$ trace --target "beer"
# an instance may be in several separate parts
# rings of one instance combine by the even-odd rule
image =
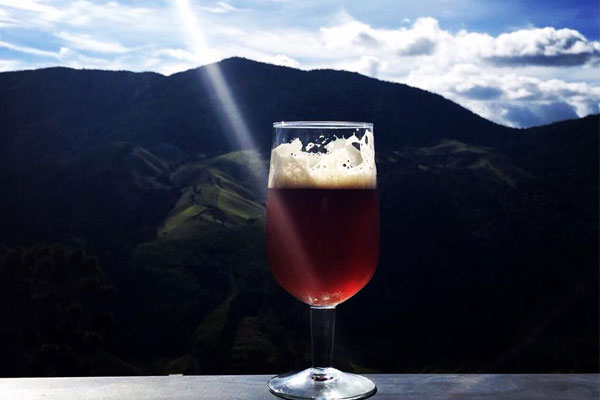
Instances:
[[[291,294],[300,300],[312,306],[333,306],[345,301],[365,286],[373,275],[379,254],[379,222],[377,193],[375,189],[370,189],[270,188],[268,192],[267,227],[267,244],[269,264],[272,273],[279,284]]]
[[[348,299],[366,285],[374,273],[379,253],[379,217],[373,142],[372,133],[369,131],[360,139],[353,135],[349,137],[337,137],[323,146],[313,143],[303,144],[299,139],[279,145],[272,150],[267,205],[267,251],[270,269],[278,283],[292,295],[311,306],[334,306]]]

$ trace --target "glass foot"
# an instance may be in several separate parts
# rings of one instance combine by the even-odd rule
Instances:
[[[268,385],[269,390],[275,395],[287,399],[317,399],[321,400],[336,399],[363,399],[371,396],[377,392],[375,384],[369,379],[359,375],[349,373],[345,373],[333,368],[310,368],[299,372],[279,375],[269,380]]]

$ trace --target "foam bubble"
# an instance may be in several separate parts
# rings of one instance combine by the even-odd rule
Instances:
[[[289,143],[281,144],[272,150],[268,186],[272,188],[313,188],[336,189],[364,189],[376,187],[376,169],[374,153],[374,143],[372,131],[367,130],[360,140],[355,134],[348,138],[338,138],[325,145],[318,143],[308,143],[304,152],[301,140],[296,139]],[[326,149],[322,152],[307,152],[315,147]]]

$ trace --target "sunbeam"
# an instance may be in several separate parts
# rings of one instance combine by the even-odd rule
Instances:
[[[219,59],[218,53],[208,46],[206,38],[190,5],[189,0],[175,0],[176,8],[184,30],[187,44],[199,65],[206,64],[204,68],[208,77],[208,82],[217,96],[220,108],[221,114],[225,116],[228,127],[230,131],[225,133],[227,137],[232,139],[235,143],[237,148],[245,150],[258,148],[249,129],[240,111],[236,101],[218,64],[214,63]],[[254,163],[257,174],[261,178],[257,184],[264,185],[263,178],[266,178],[266,168],[260,163]]]
[[[186,43],[190,51],[194,54],[196,61],[199,65],[206,64],[218,61],[219,57],[217,52],[209,47],[204,34],[190,5],[189,0],[175,0],[175,4],[176,10],[184,31]]]
[[[188,0],[176,0],[176,5],[186,36],[187,45],[196,57],[199,64],[212,63],[204,66],[208,79],[208,83],[216,94],[220,110],[219,114],[225,115],[226,121],[230,131],[225,133],[227,137],[232,139],[239,149],[257,149],[254,139],[240,111],[236,101],[219,66],[215,62],[218,58],[217,53],[209,48],[207,42]],[[280,221],[279,227],[284,227],[284,231],[276,233],[284,236],[290,250],[298,260],[302,262],[305,267],[303,271],[304,276],[312,281],[316,281],[313,262],[311,256],[304,247],[302,239],[288,210],[282,204],[279,208],[271,209],[269,218]],[[259,180],[254,182],[258,191],[263,191],[266,182],[261,178],[266,178],[267,174],[266,168],[261,163],[254,163]],[[250,166],[250,160],[247,154],[241,153]]]

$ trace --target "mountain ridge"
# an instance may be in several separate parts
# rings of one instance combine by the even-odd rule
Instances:
[[[513,130],[490,122],[438,95],[401,84],[386,82],[345,71],[323,70],[304,71],[232,57],[217,64],[200,67],[168,76],[151,73],[137,73],[125,71],[78,70],[61,67],[21,72],[8,72],[0,74],[0,103],[4,106],[0,113],[7,131],[18,130],[27,132],[27,126],[33,125],[38,130],[55,131],[55,136],[69,135],[71,140],[59,144],[79,152],[99,141],[110,132],[118,132],[119,137],[126,135],[135,143],[145,145],[164,139],[177,142],[178,147],[209,150],[220,152],[239,149],[233,137],[228,137],[228,144],[221,143],[213,136],[229,130],[227,110],[223,110],[210,78],[207,69],[218,65],[222,75],[232,82],[229,89],[255,141],[264,152],[268,148],[270,132],[264,132],[264,127],[276,120],[306,119],[307,114],[313,119],[338,119],[351,113],[354,118],[375,122],[377,129],[386,133],[380,141],[398,142],[433,139],[445,128],[422,117],[428,111],[419,109],[420,105],[435,113],[440,109],[447,119],[444,123],[456,134],[464,130],[499,131],[508,132]],[[311,110],[295,111],[304,100],[315,103]],[[291,104],[284,110],[272,110],[281,102]],[[196,130],[204,130],[203,140],[194,137]],[[390,105],[405,102],[405,106],[390,110]],[[170,134],[156,135],[157,130],[165,132],[170,129],[177,132]],[[88,143],[72,144],[81,140],[80,135],[85,135]],[[23,92],[35,92],[35,97],[23,97]],[[391,118],[396,114],[401,114],[403,119]],[[471,135],[470,139],[476,140],[479,135]],[[56,148],[61,148],[57,143],[49,143]],[[270,81],[269,86],[258,83]],[[434,121],[441,118],[429,118]]]
[[[372,77],[353,71],[349,71],[341,69],[325,68],[318,68],[306,70],[283,65],[273,64],[266,62],[238,56],[232,56],[213,63],[206,64],[180,71],[166,75],[162,73],[154,71],[107,70],[92,68],[78,68],[63,66],[54,66],[32,69],[8,71],[1,71],[0,75],[5,74],[25,73],[32,72],[50,70],[87,71],[96,72],[119,73],[126,73],[144,75],[156,75],[164,78],[168,78],[184,74],[195,72],[208,67],[224,63],[239,62],[248,62],[290,70],[306,72],[313,72],[326,71],[347,73],[385,83],[395,84],[423,91],[440,97],[446,100],[454,103],[466,109],[481,118],[487,119],[464,107],[450,99],[429,90],[419,88],[403,83]],[[490,121],[495,124],[511,129],[522,130],[527,130],[571,120],[576,120],[580,118],[573,118],[560,121],[556,121],[551,123],[538,125],[526,128],[516,127],[512,127]],[[591,114],[582,118],[599,114]]]
[[[367,76],[356,72],[330,68],[319,68],[307,70],[286,66],[278,65],[237,56],[232,56],[213,63],[207,64],[166,75],[159,72],[151,71],[108,70],[92,68],[77,68],[62,66],[55,66],[33,69],[0,72],[0,76],[27,73],[32,73],[46,71],[64,71],[83,72],[104,73],[127,74],[133,74],[143,76],[154,76],[167,79],[199,72],[210,67],[235,63],[258,64],[265,66],[291,71],[299,71],[307,73],[317,72],[323,72],[344,73],[357,76],[387,84],[399,85],[408,88],[419,90],[439,97],[444,100],[451,102],[470,112],[476,116],[492,123],[509,129],[524,130],[534,129],[538,127],[563,122],[559,121],[553,123],[525,128],[515,128],[490,121],[455,102],[454,101],[432,91],[411,86],[404,83],[396,82]]]

